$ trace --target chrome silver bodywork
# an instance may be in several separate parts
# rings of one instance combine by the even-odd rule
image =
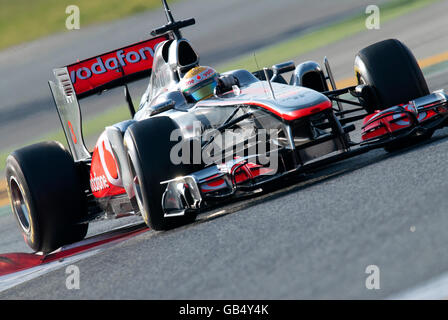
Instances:
[[[69,147],[75,161],[81,161],[89,159],[91,156],[83,141],[81,118],[80,107],[74,91],[74,89],[68,73],[67,68],[54,69],[54,74],[56,78],[57,82],[49,81],[50,88],[61,122]]]

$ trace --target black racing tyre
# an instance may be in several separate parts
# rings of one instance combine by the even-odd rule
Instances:
[[[80,180],[73,159],[60,143],[54,142],[44,142],[22,148],[13,152],[6,160],[6,177],[13,213],[28,245],[34,250],[49,253],[60,247],[83,239],[87,232],[88,224],[77,224],[87,213],[86,200],[81,188]]]
[[[160,185],[160,182],[186,175],[195,170],[193,166],[182,164],[173,164],[170,158],[171,150],[179,141],[171,141],[170,137],[173,130],[179,129],[176,123],[168,117],[161,116],[140,121],[129,127],[125,134],[125,145],[127,150],[129,167],[134,180],[133,187],[135,194],[135,202],[146,224],[155,230],[168,230],[192,222],[196,219],[196,214],[190,212],[183,216],[175,217],[164,217],[164,212],[162,208],[162,197],[167,185]]]
[[[416,98],[427,95],[430,93],[425,79],[416,59],[410,50],[401,42],[395,39],[388,39],[369,46],[359,51],[355,59],[355,73],[359,84],[363,83],[372,87],[375,94],[376,106],[367,108],[370,114],[375,110],[383,110],[392,106],[408,102]]]

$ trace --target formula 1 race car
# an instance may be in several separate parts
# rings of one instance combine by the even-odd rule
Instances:
[[[7,159],[6,175],[12,208],[27,243],[34,250],[46,253],[84,238],[90,222],[104,218],[141,215],[148,226],[156,230],[165,230],[194,221],[200,211],[235,198],[254,193],[289,175],[301,174],[329,163],[345,159],[376,148],[385,148],[390,151],[420,140],[430,138],[435,130],[446,125],[448,120],[448,97],[442,90],[431,93],[413,54],[399,40],[389,39],[362,49],[355,58],[355,71],[359,85],[337,89],[327,58],[322,68],[318,63],[309,61],[295,66],[294,62],[285,62],[254,72],[235,70],[219,74],[210,68],[199,66],[199,58],[189,41],[182,37],[180,30],[195,23],[194,19],[175,21],[165,0],[163,2],[168,23],[152,32],[153,38],[54,70],[57,81],[49,84],[67,141],[69,152],[58,142],[38,143],[15,151]],[[79,100],[117,86],[123,86],[132,119],[106,127],[91,153],[83,141]],[[128,83],[149,76],[149,85],[136,112],[129,92]],[[357,129],[353,123],[363,119],[360,142],[353,142],[349,133]],[[288,83],[284,78],[287,72],[293,72]]]

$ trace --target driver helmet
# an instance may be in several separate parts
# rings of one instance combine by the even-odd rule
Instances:
[[[188,99],[197,102],[204,99],[211,97],[214,93],[216,87],[218,83],[218,73],[213,68],[205,66],[199,66],[193,68],[186,73],[182,79],[180,83],[180,89]]]

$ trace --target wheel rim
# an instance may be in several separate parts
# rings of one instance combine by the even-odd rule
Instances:
[[[10,182],[11,196],[13,211],[17,218],[22,229],[27,233],[29,233],[31,224],[31,220],[30,211],[27,203],[24,196],[24,193],[20,185],[14,177],[11,177]]]

